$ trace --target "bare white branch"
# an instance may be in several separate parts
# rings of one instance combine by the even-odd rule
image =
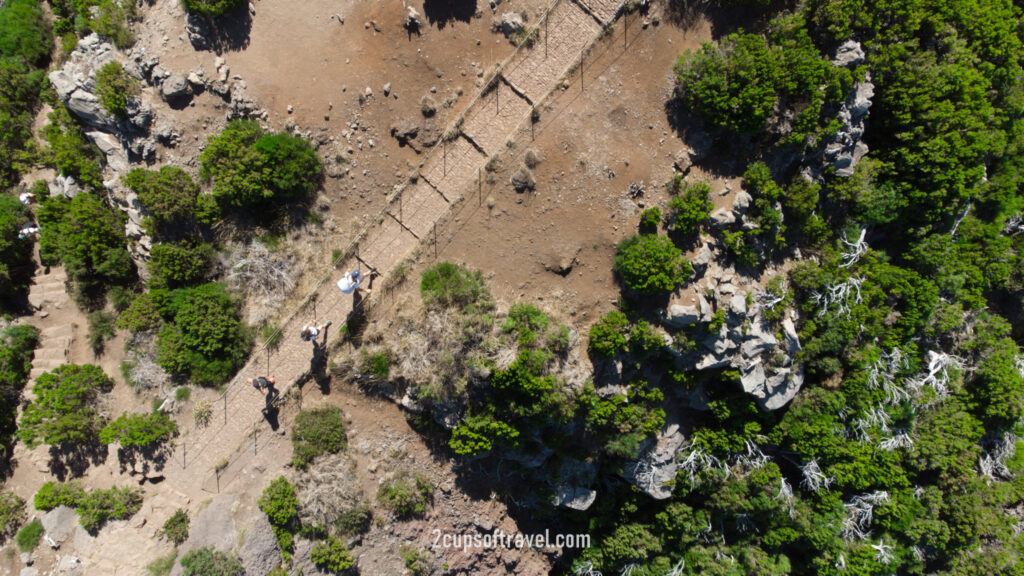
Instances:
[[[919,394],[926,387],[932,388],[940,401],[945,399],[949,394],[950,368],[962,370],[965,364],[963,359],[943,352],[937,352],[933,350],[928,352],[928,363],[927,374],[921,374],[907,380],[907,384],[915,394]]]
[[[909,448],[913,446],[913,440],[907,431],[903,429],[897,429],[899,430],[894,430],[892,435],[882,440],[879,444],[879,448],[883,450],[890,451],[901,449]]]
[[[868,251],[869,247],[865,240],[866,234],[866,228],[861,226],[858,239],[853,242],[849,241],[845,229],[841,240],[843,247],[843,251],[841,255],[843,262],[839,264],[839,267],[846,268],[851,266],[857,262]]]
[[[873,507],[889,502],[889,494],[885,491],[878,491],[854,496],[849,502],[844,504],[848,517],[844,520],[841,533],[845,540],[866,540],[870,534],[870,528],[873,516]]]
[[[893,547],[885,544],[884,540],[880,540],[878,544],[872,544],[871,547],[876,551],[875,560],[881,564],[888,565],[894,560]]]
[[[824,474],[817,463],[816,459],[812,459],[800,468],[804,478],[801,480],[801,487],[806,490],[816,493],[823,488],[828,489],[834,479]]]
[[[862,300],[860,288],[865,278],[857,276],[849,278],[845,281],[837,284],[833,283],[826,284],[824,292],[811,291],[811,296],[819,308],[818,315],[824,315],[834,306],[838,315],[850,316],[852,306],[859,304]]]

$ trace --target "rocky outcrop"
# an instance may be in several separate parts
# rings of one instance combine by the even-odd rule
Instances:
[[[42,515],[41,522],[45,531],[47,539],[51,546],[57,547],[69,539],[78,525],[76,513],[72,508],[65,506],[59,506]]]
[[[871,81],[870,73],[865,73],[865,80],[855,84],[840,107],[837,116],[842,124],[839,129],[826,144],[823,155],[821,168],[833,166],[837,176],[848,177],[853,174],[857,164],[868,151],[868,146],[863,142],[864,124],[874,93],[874,85]],[[841,45],[832,63],[837,66],[856,68],[865,62],[865,54],[859,43],[851,39]],[[816,180],[818,175],[814,169]]]
[[[643,450],[638,460],[627,464],[624,470],[623,477],[647,495],[657,500],[664,500],[671,496],[674,483],[679,467],[676,455],[685,445],[686,439],[677,423],[667,425]]]
[[[281,553],[272,527],[264,514],[258,514],[255,520],[247,528],[245,541],[239,552],[245,569],[245,574],[268,574],[280,563]]]
[[[597,477],[597,467],[595,463],[576,460],[567,460],[560,468],[554,496],[552,498],[552,504],[565,508],[582,511],[587,510],[596,499],[597,493],[592,487]]]
[[[765,306],[773,305],[757,284],[740,276],[731,268],[723,268],[713,256],[705,274],[695,284],[696,295],[685,300],[681,297],[670,301],[662,316],[662,324],[676,330],[700,324],[705,328],[692,333],[699,346],[697,353],[682,357],[682,366],[702,371],[728,368],[739,371],[741,388],[755,399],[763,410],[776,410],[791,401],[804,382],[803,366],[793,361],[801,347],[792,318],[783,313],[783,320],[777,324],[766,321],[763,314]],[[717,314],[721,319],[721,324],[711,331],[708,326]],[[716,251],[705,245],[713,255]]]
[[[501,27],[502,33],[508,36],[524,28],[525,24],[521,15],[515,12],[509,12],[504,14],[501,21]]]
[[[66,176],[58,175],[49,183],[48,187],[50,196],[63,196],[70,199],[75,197],[81,189],[75,179],[71,176]]]

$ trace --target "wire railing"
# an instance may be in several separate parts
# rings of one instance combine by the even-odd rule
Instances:
[[[209,474],[203,478],[203,488],[218,490],[240,473],[238,462],[248,457],[258,455],[260,447],[280,441],[280,435],[259,433],[265,416],[258,409],[260,402],[247,401],[240,396],[248,390],[248,374],[260,371],[260,363],[265,362],[266,374],[272,373],[272,358],[278,343],[297,316],[321,301],[318,296],[325,283],[331,280],[342,263],[353,260],[376,271],[383,263],[364,262],[360,255],[360,246],[385,218],[393,218],[411,233],[403,222],[406,216],[401,197],[421,177],[414,172],[388,194],[383,206],[355,236],[331,263],[329,272],[323,275],[279,323],[277,328],[252,353],[248,361],[229,382],[220,396],[211,402],[212,415],[205,427],[194,424],[183,433],[177,442],[173,461],[185,468],[202,457],[211,445],[234,444],[226,457],[210,466]],[[467,116],[492,89],[500,88],[499,83],[505,81],[506,67],[525,51],[543,49],[538,39],[532,46],[520,45],[496,65],[488,80],[484,82],[461,112],[450,121],[438,143],[424,153],[421,169],[440,154],[447,154],[447,142],[461,135],[461,127]],[[547,30],[552,24],[556,29],[565,19],[549,25],[552,13],[562,3],[574,0],[554,0],[532,30],[538,33],[544,29],[543,42],[547,45]],[[309,372],[308,367],[282,381],[281,396],[287,396],[295,382],[302,380]],[[546,90],[550,91],[566,74],[578,68],[586,52],[582,50],[573,65],[548,81]],[[240,432],[226,437],[220,433],[239,418],[249,421]],[[316,310],[317,315],[329,316],[344,299],[334,298],[327,308]],[[256,414],[232,413],[233,409],[246,407],[257,409]],[[590,16],[597,18],[581,0],[578,5]],[[386,284],[391,270],[381,270],[381,278]],[[528,60],[523,57],[508,73],[515,71]],[[436,256],[437,236],[435,219],[433,242]],[[596,36],[586,42],[588,49],[597,40]],[[462,198],[444,198],[451,205]],[[362,306],[372,307],[371,301],[363,300]],[[444,197],[434,183],[426,182]],[[397,202],[399,217],[393,213]],[[533,107],[537,104],[522,95]],[[421,242],[430,239],[416,237]],[[395,264],[403,259],[399,254]],[[478,169],[478,180],[483,177]],[[516,125],[522,125],[525,117]]]

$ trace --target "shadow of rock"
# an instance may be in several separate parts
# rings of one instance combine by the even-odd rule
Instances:
[[[209,50],[219,54],[245,49],[250,44],[250,34],[252,26],[252,18],[246,2],[240,2],[238,7],[231,12],[220,17],[212,18],[195,14],[188,14],[186,22],[186,32],[194,50]]]
[[[442,29],[448,24],[455,21],[469,23],[476,12],[476,0],[425,0],[424,5],[424,12],[428,22],[432,25],[436,25],[438,29]]]

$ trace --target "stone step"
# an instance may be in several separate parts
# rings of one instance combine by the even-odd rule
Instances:
[[[51,360],[65,360],[68,354],[67,348],[61,347],[55,347],[53,348],[45,348],[37,349],[34,353],[34,365],[36,361]]]
[[[41,336],[44,341],[48,339],[62,337],[73,337],[74,327],[70,324],[64,324],[43,329],[41,332]]]
[[[31,305],[37,308],[50,304],[62,305],[68,303],[68,295],[64,292],[53,292],[55,293],[41,294],[29,294],[28,299]]]

